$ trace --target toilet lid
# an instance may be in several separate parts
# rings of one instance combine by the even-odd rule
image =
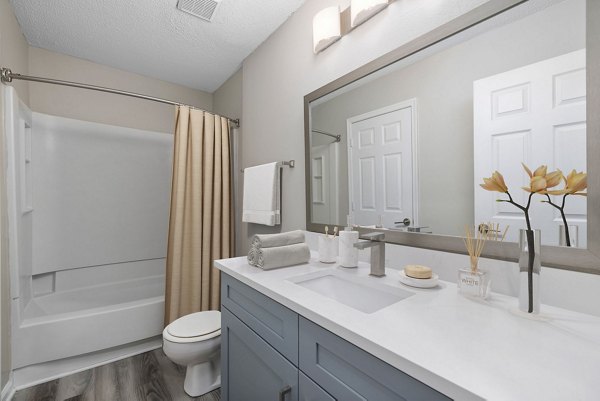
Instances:
[[[203,336],[220,330],[221,326],[221,313],[218,311],[207,311],[203,312],[199,312],[187,315],[180,318],[171,323],[167,328],[167,332],[174,337],[187,338]]]

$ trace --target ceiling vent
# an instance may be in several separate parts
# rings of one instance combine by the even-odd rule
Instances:
[[[207,21],[211,21],[221,0],[178,0],[177,7],[180,10],[190,14]]]

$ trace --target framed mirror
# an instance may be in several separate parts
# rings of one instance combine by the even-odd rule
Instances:
[[[506,198],[503,193],[484,191],[479,185],[496,170],[502,173],[516,203],[527,204],[528,193],[520,188],[529,186],[530,178],[521,163],[533,170],[542,165],[548,166],[548,171],[559,169],[566,175],[573,170],[588,172],[588,196],[534,195],[530,214],[535,227],[542,230],[542,259],[545,266],[600,274],[600,233],[595,223],[600,222],[598,161],[600,117],[594,111],[600,108],[598,85],[600,81],[600,29],[590,22],[600,14],[600,4],[592,0],[530,0],[489,2],[305,96],[305,133],[307,229],[319,232],[327,225],[346,225],[347,217],[364,232],[385,230],[387,242],[460,253],[465,253],[462,237],[466,225],[505,234],[504,242],[490,242],[483,256],[516,261],[518,230],[524,227],[523,213],[512,205],[496,200]],[[561,207],[564,198],[564,216],[547,200]],[[567,231],[571,242],[565,242]]]

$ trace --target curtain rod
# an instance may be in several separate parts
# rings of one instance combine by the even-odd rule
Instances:
[[[151,96],[115,89],[93,85],[74,82],[38,77],[25,75],[14,73],[8,68],[0,68],[0,79],[2,83],[10,83],[13,79],[60,85],[78,88],[98,91],[126,96],[143,99],[156,102],[178,106],[183,106],[207,112],[209,112],[197,107],[169,100]],[[240,126],[240,120],[224,116],[223,116],[239,128]]]
[[[338,134],[338,135],[330,133],[323,131],[312,129],[311,131],[316,133],[329,136],[335,138],[335,142],[340,142],[341,140],[341,135]]]

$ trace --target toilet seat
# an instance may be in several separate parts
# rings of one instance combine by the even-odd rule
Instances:
[[[189,314],[178,319],[169,324],[163,331],[163,339],[177,343],[187,343],[205,341],[221,335],[221,313],[218,311],[206,311]]]

